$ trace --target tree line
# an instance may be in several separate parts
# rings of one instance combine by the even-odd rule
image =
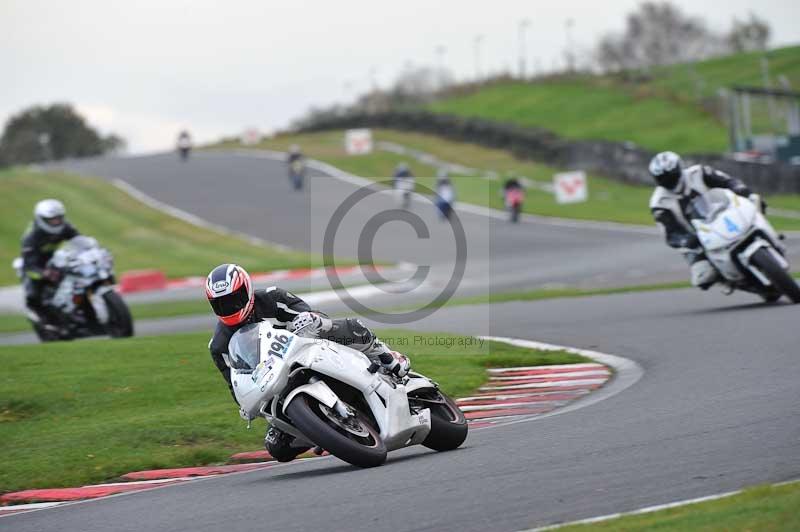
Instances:
[[[103,136],[84,119],[70,104],[57,103],[47,106],[36,105],[25,109],[9,118],[5,125],[0,142],[0,167],[21,164],[39,163],[54,160],[94,156],[124,150],[125,140],[116,134]]]

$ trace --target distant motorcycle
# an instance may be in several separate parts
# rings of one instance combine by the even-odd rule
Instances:
[[[182,162],[186,162],[189,158],[191,147],[189,146],[179,146],[178,149],[180,159]]]
[[[772,302],[785,295],[795,303],[800,303],[800,288],[790,273],[789,264],[785,256],[786,251],[778,235],[761,211],[760,199],[751,201],[726,189],[712,189],[691,201],[687,209],[687,213],[709,260],[718,271],[731,291],[737,289],[757,294],[767,301]]]
[[[76,236],[56,251],[47,266],[58,270],[64,274],[58,286],[46,286],[42,297],[45,304],[54,307],[63,318],[63,322],[57,325],[30,319],[34,330],[41,341],[67,340],[98,335],[107,335],[116,338],[133,336],[133,321],[127,305],[114,288],[113,258],[108,250],[101,248],[94,238],[83,236]],[[13,262],[18,275],[22,276],[22,260],[18,258]]]
[[[364,354],[349,347],[321,339],[301,337],[286,330],[274,328],[267,320],[242,327],[231,338],[226,361],[230,367],[233,390],[244,414],[251,419],[264,416],[273,426],[295,437],[295,445],[306,447],[318,446],[343,460],[359,467],[373,467],[384,463],[389,451],[420,444],[438,451],[454,450],[465,441],[468,431],[467,421],[455,402],[441,391],[436,383],[413,371],[402,379],[385,373],[381,365],[370,361]]]
[[[509,187],[505,193],[505,204],[509,214],[509,221],[516,224],[518,221],[524,199],[524,190],[519,187]]]
[[[411,203],[411,196],[415,189],[415,182],[413,177],[407,176],[394,177],[394,186],[400,199],[400,204],[402,209],[406,210],[410,209]]]
[[[189,158],[190,152],[192,148],[192,142],[191,137],[188,132],[184,131],[180,133],[177,142],[177,148],[181,162],[186,162]]]
[[[297,158],[289,163],[289,178],[292,185],[295,190],[300,190],[303,186],[305,175],[305,161],[301,158]]]

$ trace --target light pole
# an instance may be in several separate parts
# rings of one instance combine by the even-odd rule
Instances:
[[[437,78],[437,84],[439,89],[444,88],[445,82],[444,63],[444,59],[447,49],[444,45],[439,45],[435,47],[436,60]]]
[[[575,60],[573,50],[572,33],[572,29],[574,25],[574,19],[569,18],[565,20],[565,28],[567,48],[566,58],[567,60],[567,69],[570,73],[574,71],[575,64]]]
[[[377,70],[378,70],[376,66],[372,66],[369,70],[369,78],[372,92],[376,92],[377,90],[377,79],[376,81]]]
[[[342,85],[345,106],[350,100],[350,98],[352,91],[354,85],[352,80],[345,80]]]
[[[480,82],[481,78],[481,47],[484,39],[484,35],[476,35],[473,40],[474,55],[475,67],[475,78],[476,82]]]
[[[519,46],[519,77],[524,80],[526,76],[526,52],[525,31],[531,24],[531,20],[526,18],[520,21],[518,26]]]

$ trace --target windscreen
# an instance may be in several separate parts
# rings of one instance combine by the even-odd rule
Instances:
[[[691,206],[690,213],[692,218],[702,219],[709,222],[713,220],[718,213],[728,208],[730,201],[728,197],[722,190],[716,189],[712,189],[706,193],[693,199],[690,204]]]
[[[238,330],[232,337],[229,343],[229,355],[232,368],[242,370],[254,370],[260,360],[260,349],[259,324],[256,323],[247,325]]]

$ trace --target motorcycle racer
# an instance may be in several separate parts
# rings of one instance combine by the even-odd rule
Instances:
[[[692,285],[706,290],[719,280],[719,274],[706,257],[690,221],[686,215],[686,210],[691,200],[713,188],[726,188],[738,195],[760,202],[764,212],[767,205],[749,189],[742,181],[709,166],[695,165],[685,168],[682,159],[676,153],[667,151],[655,155],[649,165],[649,172],[657,184],[650,200],[650,208],[655,220],[664,230],[667,245],[681,250],[690,266]]]
[[[361,351],[371,359],[378,362],[391,373],[401,377],[406,375],[411,367],[408,358],[387,348],[360,320],[352,318],[331,319],[318,312],[314,312],[306,302],[288,291],[273,286],[265,290],[253,288],[250,276],[241,266],[234,264],[222,264],[213,269],[207,277],[205,292],[213,311],[219,319],[213,336],[208,345],[214,363],[223,376],[235,400],[230,374],[230,367],[226,359],[228,355],[228,343],[235,332],[245,325],[269,319],[278,327],[283,327],[303,337],[327,339]],[[309,449],[291,446],[294,438],[274,427],[269,427],[265,439],[265,447],[277,461],[289,461]]]
[[[61,318],[56,311],[45,304],[42,298],[43,289],[49,284],[57,284],[61,278],[61,272],[53,268],[48,268],[47,264],[61,243],[81,234],[66,219],[66,211],[63,203],[55,199],[45,199],[35,204],[33,221],[22,238],[21,247],[22,269],[24,273],[23,287],[25,295],[25,303],[31,318],[50,327],[58,327]]]

